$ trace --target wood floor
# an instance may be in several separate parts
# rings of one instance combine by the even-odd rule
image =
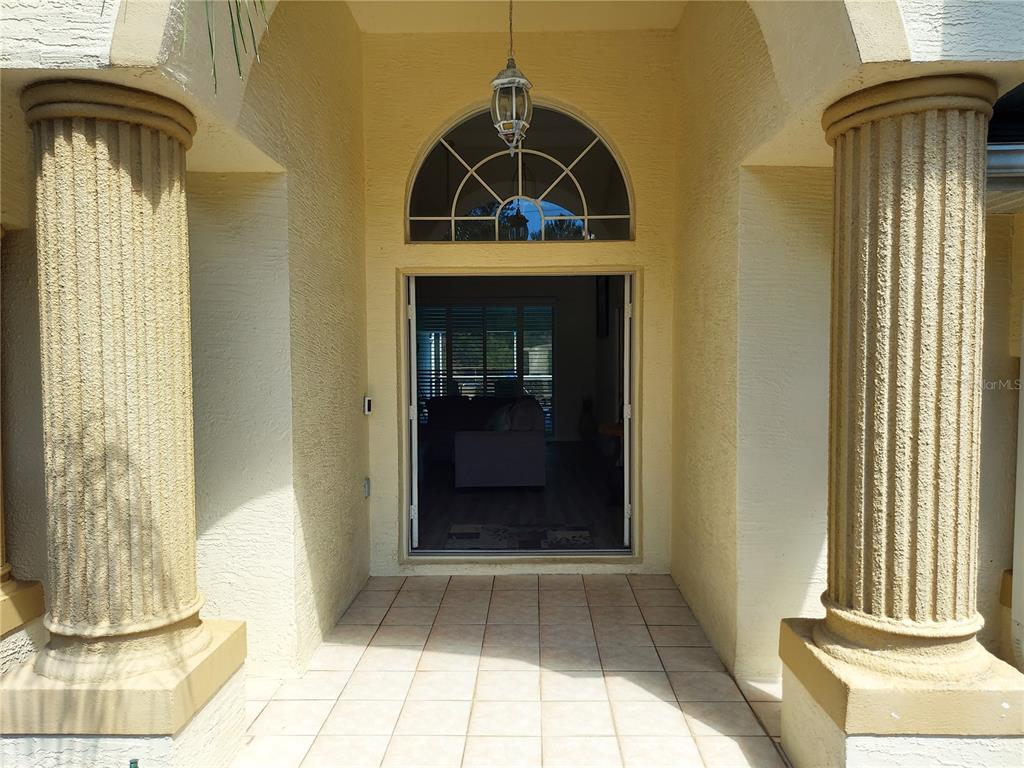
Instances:
[[[547,445],[547,485],[543,488],[454,489],[451,465],[441,463],[429,464],[421,470],[419,493],[420,549],[436,550],[472,548],[470,544],[454,545],[451,532],[482,527],[487,530],[512,529],[507,549],[536,549],[536,530],[554,531],[553,542],[561,541],[561,532],[576,533],[573,545],[564,548],[623,549],[623,494],[620,467],[616,468],[613,460],[604,457],[595,444],[580,442],[552,442]]]

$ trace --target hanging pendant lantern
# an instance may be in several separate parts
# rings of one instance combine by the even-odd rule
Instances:
[[[532,86],[530,82],[517,67],[514,56],[512,29],[512,0],[509,4],[509,51],[506,67],[496,75],[492,82],[491,114],[493,123],[499,135],[513,153],[521,144],[532,119],[532,102],[529,92]]]

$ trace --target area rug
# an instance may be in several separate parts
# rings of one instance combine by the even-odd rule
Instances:
[[[453,524],[449,527],[445,548],[460,550],[480,549],[484,550],[521,549],[541,550],[550,549],[594,549],[594,543],[589,529],[581,526],[511,526],[468,524]]]

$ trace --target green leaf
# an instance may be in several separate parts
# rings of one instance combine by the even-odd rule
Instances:
[[[248,49],[242,24],[242,10],[239,0],[234,0],[234,5],[235,9],[234,16],[234,20],[237,25],[237,32],[242,44],[243,51],[248,53]]]
[[[251,16],[248,2],[243,2],[243,6],[245,10],[246,17],[248,24],[253,50],[256,61],[259,62],[260,58],[258,47]],[[255,0],[253,0],[254,9],[255,11]]]
[[[237,32],[232,4],[230,0],[227,4],[229,16],[229,21],[231,29],[233,48],[236,64],[237,71],[240,78],[242,78],[242,70],[238,45]]]
[[[217,86],[216,53],[214,23],[211,7],[211,0],[205,0],[206,17],[209,43],[211,59],[214,90],[216,94]]]

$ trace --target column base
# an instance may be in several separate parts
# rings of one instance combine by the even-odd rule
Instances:
[[[994,657],[986,673],[972,680],[947,683],[906,679],[865,670],[831,657],[816,646],[811,635],[818,619],[786,619],[781,623],[780,654],[784,667],[782,719],[782,745],[794,766],[867,766],[871,765],[912,766],[937,764],[1017,766],[1024,747],[1024,675]]]
[[[20,581],[13,579],[0,582],[0,637],[5,636],[43,614],[44,610],[44,602],[42,585],[37,581]]]
[[[117,658],[111,660],[111,681],[66,683],[39,675],[31,663],[22,665],[0,680],[0,734],[54,734],[168,736],[178,734],[243,664],[246,652],[244,622],[207,619],[204,623],[212,637],[211,643],[198,653],[183,660],[176,667],[117,679]]]
[[[243,667],[235,671],[195,717],[175,735],[142,736],[78,735],[71,736],[25,735],[0,737],[0,765],[12,768],[33,768],[40,765],[59,765],[65,768],[95,768],[99,766],[127,766],[133,758],[146,768],[228,768],[244,742],[245,672]]]

